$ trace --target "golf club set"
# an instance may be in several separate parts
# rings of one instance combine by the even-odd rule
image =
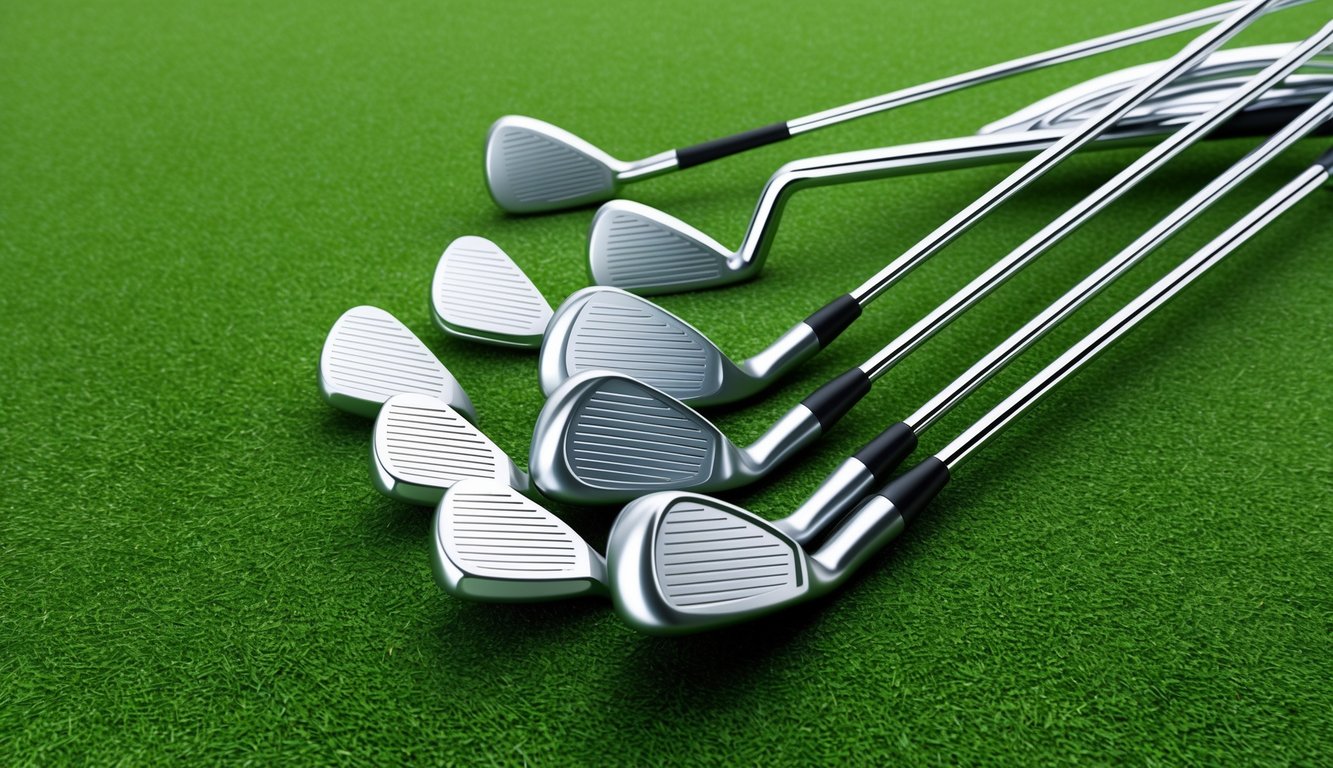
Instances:
[[[484,237],[462,236],[445,249],[428,290],[435,324],[450,336],[503,346],[539,348],[538,379],[547,399],[536,419],[526,473],[478,428],[478,411],[460,383],[410,329],[382,309],[361,305],[345,312],[330,329],[319,362],[319,391],[329,405],[374,419],[370,475],[375,488],[394,499],[435,507],[432,552],[436,580],[453,596],[488,602],[542,601],[585,595],[610,597],[619,616],[644,633],[682,634],[735,623],[828,593],[910,524],[972,455],[1028,409],[1231,252],[1330,180],[1332,149],[1081,339],[933,455],[898,473],[925,431],[1026,349],[1272,160],[1333,124],[1333,20],[1301,42],[1218,50],[1257,18],[1310,0],[1245,0],[1221,5],[709,142],[632,161],[620,161],[570,133],[529,117],[503,117],[490,128],[484,161],[491,195],[504,210],[529,214],[605,201],[625,185],[924,99],[1181,31],[1209,27],[1172,58],[1096,77],[964,136],[797,160],[782,167],[767,181],[740,247],[734,250],[665,213],[623,199],[606,202],[594,215],[589,236],[591,287],[573,293],[555,310],[513,260]],[[914,412],[886,428],[841,464],[789,515],[757,514],[712,496],[763,479],[831,429],[890,369],[1045,252],[1201,139],[1260,136],[1260,144],[1023,325]],[[785,203],[798,189],[960,167],[1020,161],[1020,167],[855,288],[803,319],[756,356],[734,361],[700,331],[644,296],[722,286],[755,278],[762,269]],[[831,343],[877,298],[1009,199],[1077,151],[1138,145],[1146,151],[856,367],[835,377],[795,404],[751,445],[737,445],[696,409],[755,397]],[[619,505],[603,556],[544,504],[547,499],[573,505]]]

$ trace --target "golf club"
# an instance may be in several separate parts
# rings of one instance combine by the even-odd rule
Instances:
[[[522,213],[562,209],[609,199],[622,184],[682,169],[789,138],[799,134],[1014,75],[1116,49],[1223,20],[1250,6],[1240,2],[1230,2],[1146,25],[885,94],[761,128],[675,150],[669,150],[635,161],[622,161],[569,132],[548,123],[528,117],[508,115],[497,120],[488,131],[485,154],[485,169],[490,195],[503,210]],[[1263,10],[1278,10],[1307,0],[1284,0]]]
[[[668,635],[697,632],[743,621],[826,594],[840,585],[873,554],[899,535],[946,485],[959,465],[1008,425],[1198,277],[1329,179],[1333,166],[1333,151],[1326,152],[1317,162],[1066,351],[938,453],[887,484],[850,513],[813,554],[773,523],[727,502],[692,493],[664,492],[645,496],[626,506],[613,525],[608,546],[608,567],[615,609],[631,626],[646,633]]]
[[[765,253],[787,195],[801,188],[1029,158],[1054,143],[1060,136],[1140,79],[1149,65],[1141,65],[1092,80],[1041,100],[1042,110],[1029,107],[981,129],[980,134],[1010,134],[976,136],[807,159],[787,165],[770,182],[755,219],[756,253]],[[522,270],[498,245],[482,237],[464,236],[450,244],[439,259],[431,286],[430,302],[437,327],[450,336],[506,347],[539,348],[552,313],[548,301]],[[1092,146],[1099,149],[1147,143],[1201,113],[1239,83],[1223,76],[1260,68],[1291,48],[1288,43],[1212,53],[1207,61],[1121,120]],[[1270,126],[1289,116],[1288,111],[1333,88],[1333,74],[1291,77],[1284,87],[1272,90],[1213,137],[1271,133]],[[595,264],[598,242],[618,243],[605,252],[615,254],[609,265],[625,257],[624,269],[634,268],[641,245],[655,258],[710,239],[672,218],[666,226],[679,234],[648,235],[647,230],[629,221],[627,226],[648,236],[635,247],[619,236],[624,230],[619,224],[592,238]],[[762,259],[746,255],[743,260],[757,271]]]
[[[461,385],[426,346],[407,327],[388,312],[372,306],[359,306],[348,310],[334,323],[325,340],[320,357],[318,383],[321,397],[333,407],[358,415],[374,417],[387,399],[399,393],[417,393],[431,396],[449,404],[469,420],[476,420],[475,409]]]
[[[734,402],[759,392],[828,345],[859,317],[864,307],[958,237],[980,219],[1083,142],[1091,129],[1104,130],[1105,118],[1113,116],[1136,96],[1129,92],[1102,113],[1102,117],[1071,131],[899,256],[851,293],[840,296],[791,328],[763,352],[740,362],[733,361],[694,327],[643,298],[611,288],[584,289],[567,298],[550,322],[538,367],[542,389],[550,395],[575,372],[596,369],[622,372],[646,381],[693,405],[711,405]],[[1270,75],[1280,65],[1286,71],[1298,57],[1310,58],[1311,41],[1307,40],[1248,82],[1244,90],[1261,79],[1273,86]],[[1218,113],[1219,104],[1205,116],[1215,129],[1213,118]],[[1192,57],[1188,49],[1173,62]],[[1181,132],[1166,140],[1173,147]],[[1231,94],[1221,104],[1235,104]]]
[[[822,386],[789,411],[752,444],[742,448],[727,438],[712,422],[674,397],[621,373],[592,371],[574,376],[553,393],[537,419],[529,464],[535,483],[546,495],[566,502],[603,503],[626,501],[649,491],[670,489],[723,490],[751,483],[821,436],[871,390],[871,384],[931,337],[1051,247],[1236,112],[1333,39],[1333,21],[1207,113],[1156,146],[992,266],[862,364]],[[1311,130],[1323,120],[1311,120],[1306,127]]]
[[[790,197],[800,190],[951,168],[995,164],[1029,157],[1039,150],[994,134],[1009,133],[1035,137],[1034,131],[1065,129],[1087,120],[1091,111],[1102,108],[1126,88],[1151,69],[1144,65],[1093,80],[1039,102],[1040,112],[1031,108],[980,129],[979,136],[809,158],[785,164],[766,182],[739,248],[733,251],[701,231],[664,212],[636,202],[616,199],[603,205],[594,216],[589,233],[589,265],[592,283],[620,288],[642,295],[666,294],[726,286],[753,279],[761,273],[776,237],[782,213]],[[1243,78],[1218,78],[1219,73],[1251,76],[1290,51],[1290,44],[1216,52],[1205,64],[1162,91],[1144,111],[1128,115],[1090,148],[1102,149],[1144,142],[1164,130],[1171,130],[1211,107],[1225,92],[1242,84]],[[1252,105],[1247,116],[1214,137],[1221,138],[1248,133],[1256,113],[1280,105],[1306,105],[1330,89],[1328,71],[1315,75],[1296,75]],[[1333,70],[1333,58],[1318,61],[1323,70]]]

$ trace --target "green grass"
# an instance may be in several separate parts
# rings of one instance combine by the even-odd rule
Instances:
[[[532,356],[448,340],[432,329],[424,298],[436,257],[455,235],[484,234],[505,247],[555,301],[583,285],[588,211],[506,218],[489,201],[480,172],[482,135],[495,116],[519,112],[548,119],[628,158],[691,143],[1200,6],[1189,2],[880,4],[675,3],[664,5],[442,3],[52,2],[0,7],[0,314],[4,319],[0,470],[0,755],[5,764],[192,762],[546,764],[769,763],[1328,764],[1333,761],[1333,537],[1329,431],[1333,406],[1330,198],[1320,193],[1267,230],[969,463],[923,521],[834,597],[733,630],[669,642],[635,635],[597,601],[515,608],[465,604],[440,592],[428,570],[428,511],[380,498],[366,478],[368,422],[334,412],[316,397],[315,365],[326,328],[347,307],[366,302],[391,310],[424,337],[472,393],[485,431],[521,461],[540,400]],[[793,200],[763,279],[741,288],[662,299],[736,355],[751,354],[822,302],[850,288],[1008,172],[989,168],[814,191]],[[1008,332],[1253,145],[1237,140],[1193,149],[893,371],[838,431],[775,480],[731,498],[772,517],[789,509],[847,452],[915,407]],[[1171,54],[1183,36],[903,109],[632,188],[630,195],[736,244],[764,178],[792,157],[959,134],[1098,72]],[[845,338],[759,404],[718,418],[736,440],[748,440],[816,383],[852,365],[1136,155],[1124,151],[1075,157],[890,293]],[[1311,141],[1283,157],[933,429],[922,448],[937,448],[1032,372],[1323,151]],[[1330,13],[1320,1],[1261,22],[1236,44],[1299,39]],[[570,512],[570,522],[600,547],[612,512]]]

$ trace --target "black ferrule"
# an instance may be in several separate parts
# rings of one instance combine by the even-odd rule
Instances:
[[[1293,106],[1292,107],[1270,108],[1243,111],[1235,115],[1208,134],[1207,139],[1217,139],[1252,137],[1269,137],[1306,111],[1307,107]],[[1333,121],[1325,122],[1310,135],[1327,135],[1333,132]]]
[[[1322,166],[1326,172],[1333,173],[1333,148],[1330,148],[1315,161],[1315,164]],[[1333,120],[1325,125],[1327,126],[1333,124]]]
[[[918,438],[914,431],[902,421],[890,426],[856,452],[853,456],[865,465],[873,474],[876,482],[884,482],[885,478],[905,460],[916,449]]]
[[[804,322],[814,331],[821,348],[825,347],[854,322],[862,314],[862,306],[849,294],[843,294],[809,316]]]
[[[950,479],[950,474],[946,465],[936,457],[930,457],[886,485],[878,494],[891,502],[903,517],[905,523],[910,524],[924,507],[940,492]]]
[[[785,121],[676,150],[677,167],[683,169],[699,165],[720,158],[787,139],[791,135]]]
[[[853,368],[824,385],[803,400],[802,404],[815,415],[823,429],[828,429],[847,413],[852,407],[870,391],[871,381],[860,368]]]

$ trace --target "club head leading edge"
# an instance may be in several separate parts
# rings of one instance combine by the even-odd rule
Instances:
[[[414,394],[392,396],[384,405],[374,425],[370,460],[372,480],[377,490],[391,498],[411,503],[432,506],[438,503],[448,488],[463,479],[488,479],[526,492],[530,487],[529,479],[498,446],[448,404],[433,397]]]
[[[437,326],[448,335],[503,346],[535,349],[540,347],[548,323],[553,313],[549,303],[518,265],[496,244],[484,237],[464,236],[456,239],[445,249],[437,265],[431,285],[431,306]]]
[[[819,339],[805,323],[799,324],[761,353],[738,363],[731,360],[700,331],[682,319],[642,297],[614,288],[595,286],[575,292],[562,303],[549,323],[539,362],[540,386],[548,396],[574,375],[593,370],[609,370],[629,375],[694,406],[734,402],[763,390],[785,372],[819,351]]]
[[[627,165],[573,134],[543,121],[528,117],[511,115],[499,118],[489,129],[485,148],[485,172],[490,194],[502,209],[516,213],[530,213],[568,208],[609,199],[619,187],[617,174]]]
[[[475,408],[459,383],[427,347],[403,324],[387,311],[371,306],[358,306],[344,312],[330,329],[321,352],[318,381],[321,398],[337,409],[373,418],[390,397],[404,393],[427,395],[447,403],[470,420],[476,420]]]
[[[606,560],[555,514],[506,485],[486,480],[468,479],[457,482],[446,492],[435,513],[432,559],[436,580],[445,591],[462,598],[488,602],[535,602],[583,596],[605,596],[607,592]]]

